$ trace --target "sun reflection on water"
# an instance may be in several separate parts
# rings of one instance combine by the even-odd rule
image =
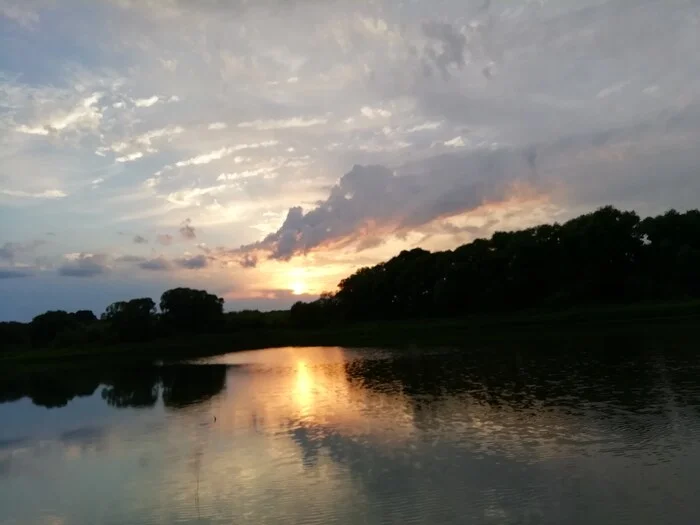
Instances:
[[[303,416],[308,416],[313,406],[313,398],[314,394],[313,389],[313,380],[307,364],[304,360],[301,360],[297,363],[295,377],[296,379],[293,391],[293,396]]]

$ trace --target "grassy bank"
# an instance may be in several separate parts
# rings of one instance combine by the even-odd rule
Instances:
[[[686,345],[700,343],[700,301],[693,302],[657,303],[569,309],[562,311],[528,311],[510,315],[488,315],[443,319],[426,319],[344,324],[337,324],[315,329],[290,328],[285,326],[228,334],[209,334],[158,340],[145,343],[44,349],[19,349],[7,352],[0,358],[5,366],[32,361],[80,360],[85,359],[132,360],[176,359],[215,355],[234,351],[287,346],[344,346],[351,347],[374,346],[401,347],[414,345],[480,347],[487,345],[537,345],[557,341],[560,345],[569,342],[595,341],[603,338],[618,337],[633,344],[634,339],[658,338],[665,341]]]

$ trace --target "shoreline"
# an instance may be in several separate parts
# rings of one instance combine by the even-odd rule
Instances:
[[[527,346],[550,342],[579,342],[617,336],[629,340],[660,337],[668,341],[700,342],[700,300],[669,303],[646,303],[578,308],[556,311],[525,311],[513,314],[497,314],[450,318],[395,320],[334,324],[319,328],[270,327],[263,329],[232,333],[213,333],[174,338],[158,339],[143,343],[32,349],[21,348],[0,354],[0,362],[10,366],[32,363],[51,363],[97,359],[112,359],[133,361],[176,360],[220,355],[231,352],[290,346],[400,347],[417,346],[456,346],[460,347],[514,345]]]

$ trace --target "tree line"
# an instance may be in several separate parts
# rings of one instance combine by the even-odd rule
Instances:
[[[607,206],[562,223],[546,224],[518,231],[496,232],[488,239],[479,239],[452,250],[432,253],[422,249],[405,250],[387,262],[360,269],[339,283],[337,292],[325,294],[315,302],[294,304],[290,316],[296,324],[314,325],[320,322],[403,319],[517,311],[528,308],[559,308],[583,305],[610,304],[700,298],[700,213],[697,209],[682,213],[672,210],[662,215],[642,219],[634,212]]]
[[[99,318],[90,310],[71,312],[58,310],[46,312],[37,316],[29,323],[0,323],[0,339],[6,347],[31,347],[35,348],[64,347],[79,345],[141,342],[163,337],[185,334],[197,334],[223,331],[239,317],[246,317],[244,312],[223,314],[224,299],[205,291],[186,288],[174,288],[163,293],[158,306],[151,298],[139,298],[112,303]]]
[[[137,342],[188,334],[217,333],[248,333],[248,338],[282,330],[315,328],[344,323],[511,312],[532,308],[557,309],[581,305],[614,304],[700,298],[700,211],[694,210],[682,213],[672,210],[662,215],[642,219],[635,213],[608,206],[562,223],[546,224],[518,231],[494,233],[489,239],[479,239],[452,250],[431,253],[419,248],[406,251],[383,263],[360,269],[340,282],[336,293],[323,293],[318,300],[309,303],[297,302],[287,311],[268,312],[250,311],[224,313],[224,299],[202,290],[177,288],[164,292],[158,305],[150,298],[140,298],[112,303],[99,318],[90,311],[50,311],[36,317],[29,323],[0,323],[0,345],[6,347],[33,347],[38,348]]]

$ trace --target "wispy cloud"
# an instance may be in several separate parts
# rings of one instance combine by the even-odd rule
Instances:
[[[158,243],[165,246],[172,244],[173,240],[173,236],[169,234],[158,234],[156,238],[157,238]]]
[[[115,158],[116,162],[123,163],[134,161],[139,159],[143,157],[144,156],[142,152],[134,152],[127,155]]]
[[[159,96],[154,95],[148,98],[134,99],[134,105],[139,108],[145,108],[150,107],[154,105],[159,101]]]
[[[0,24],[9,31],[13,43],[0,51],[0,142],[0,203],[3,226],[17,240],[45,237],[46,230],[61,232],[40,252],[49,262],[26,271],[53,280],[63,262],[74,273],[87,272],[77,261],[60,260],[65,251],[131,253],[138,261],[96,260],[115,269],[71,288],[65,297],[80,297],[80,286],[105,290],[142,263],[175,271],[132,281],[134,288],[204,276],[184,271],[175,247],[206,241],[212,258],[223,243],[230,263],[257,268],[244,276],[211,258],[203,272],[212,288],[233,280],[242,298],[270,267],[289,268],[280,260],[306,253],[309,267],[323,265],[322,255],[341,258],[343,271],[425,242],[426,235],[439,236],[447,249],[468,236],[457,218],[473,214],[465,228],[479,222],[484,203],[532,192],[553,202],[552,209],[581,212],[608,203],[649,213],[698,206],[700,153],[696,139],[700,117],[700,57],[696,50],[700,6],[688,0],[513,2],[405,1],[398,10],[392,0],[365,2],[293,2],[293,9],[277,9],[279,2],[128,0],[100,2],[101,20],[85,3],[36,0],[0,0]],[[3,271],[25,272],[14,263],[32,265],[35,254],[29,252],[2,259]],[[0,315],[15,315],[16,293],[0,298]],[[196,239],[186,239],[179,230],[188,217],[196,227]],[[110,233],[117,223],[129,234],[115,239]],[[65,34],[81,34],[66,48]],[[137,231],[151,243],[133,242]],[[201,38],[201,27],[216,38]],[[518,224],[501,220],[503,228]]]
[[[435,130],[439,128],[442,124],[442,122],[424,122],[426,123],[419,124],[411,127],[406,130],[407,133],[412,133],[429,130]]]
[[[64,191],[55,189],[45,190],[38,192],[31,192],[19,190],[0,189],[0,194],[6,195],[11,197],[37,199],[57,199],[69,196]]]
[[[39,135],[45,136],[53,133],[57,134],[84,129],[95,130],[99,125],[102,119],[102,110],[96,105],[104,95],[101,93],[93,93],[92,95],[84,99],[75,107],[67,111],[58,111],[54,112],[44,121],[32,125],[22,124],[15,129],[21,133]]]
[[[27,28],[33,28],[39,21],[39,15],[36,10],[32,9],[31,4],[27,5],[0,2],[0,15],[10,20],[14,21]]]
[[[186,160],[176,162],[175,166],[179,167],[194,166],[207,164],[213,161],[218,160],[230,155],[236,151],[235,147],[225,147],[208,153],[192,157]]]
[[[204,165],[229,156],[236,152],[249,149],[254,149],[270,147],[277,145],[279,142],[275,140],[264,141],[264,142],[248,144],[241,144],[229,147],[222,148],[175,163],[175,167],[182,167]]]
[[[238,124],[238,128],[252,128],[260,130],[291,129],[294,128],[303,128],[326,124],[329,120],[326,118],[311,118],[295,117],[290,119],[278,120],[257,120]]]
[[[234,181],[243,179],[254,178],[260,176],[265,176],[271,174],[275,172],[277,168],[273,167],[265,167],[252,170],[246,170],[238,172],[222,173],[217,177],[217,181]]]
[[[392,116],[392,112],[388,110],[381,108],[374,108],[367,106],[361,107],[361,114],[367,118],[373,120],[379,118],[387,118]]]
[[[96,154],[103,156],[110,151],[116,154],[122,154],[116,158],[116,162],[123,163],[134,161],[142,158],[147,154],[158,153],[157,142],[163,140],[171,141],[173,137],[182,133],[186,130],[180,126],[174,126],[155,129],[146,132],[136,136],[123,138],[107,146],[100,147],[96,150]]]
[[[166,196],[166,200],[170,203],[179,206],[185,207],[194,206],[198,206],[202,204],[202,198],[206,196],[216,195],[224,191],[227,187],[225,184],[201,188],[191,188],[171,193]]]
[[[444,142],[444,145],[450,147],[454,147],[456,148],[465,146],[465,142],[461,136],[458,136]]]

